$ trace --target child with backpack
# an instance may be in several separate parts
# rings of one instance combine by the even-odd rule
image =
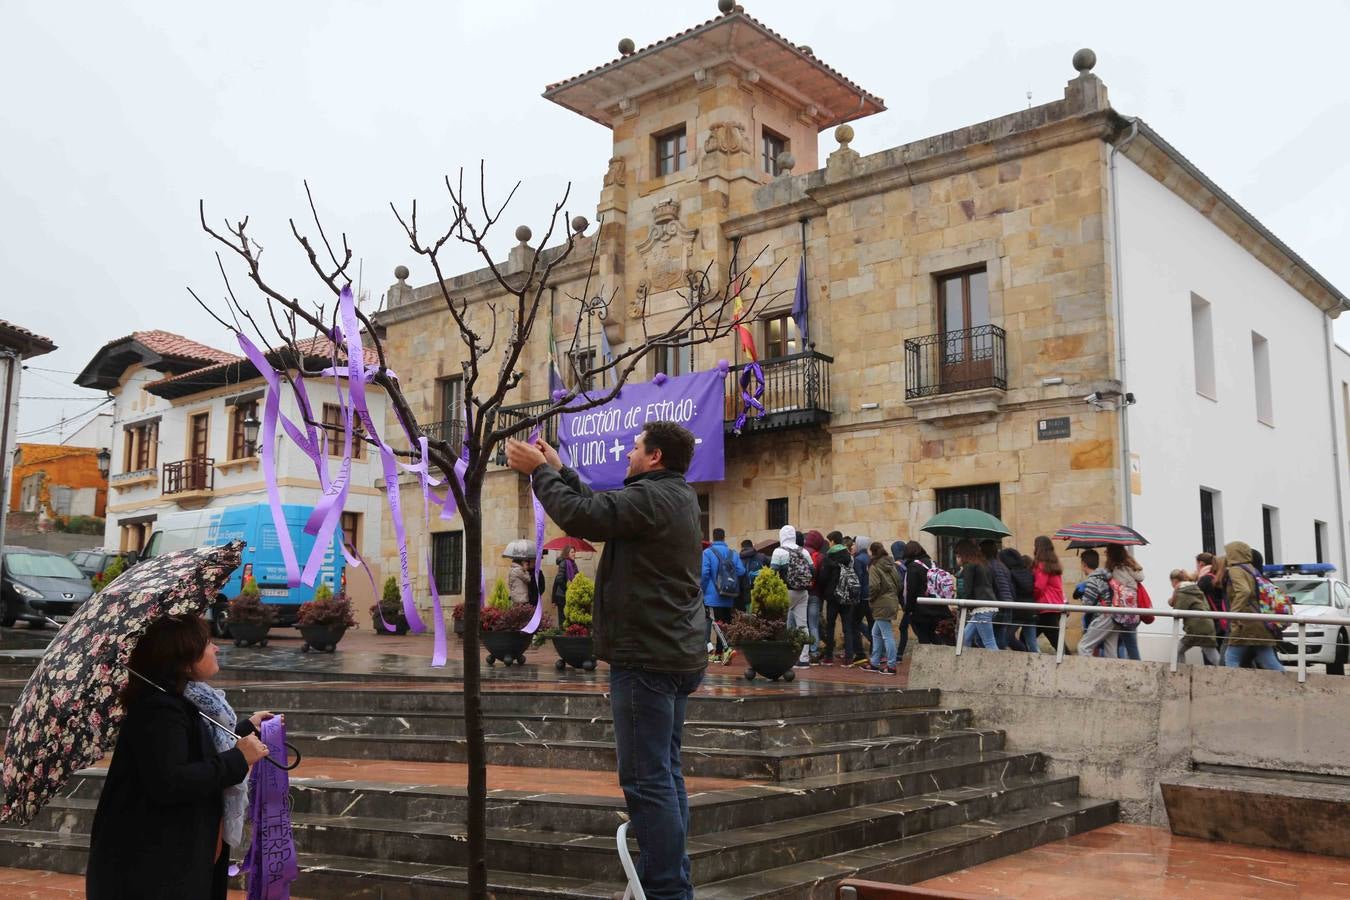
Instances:
[[[1289,604],[1253,563],[1254,552],[1246,542],[1234,541],[1225,545],[1225,557],[1227,561],[1227,595],[1230,611],[1234,613],[1261,613],[1264,605],[1272,608],[1268,611],[1278,611],[1278,606]],[[1230,630],[1224,653],[1224,664],[1230,667],[1241,667],[1249,661],[1258,668],[1276,671],[1285,670],[1276,654],[1280,626],[1257,620],[1235,620],[1230,620]],[[1263,605],[1263,591],[1267,598]]]
[[[771,568],[782,577],[788,589],[789,607],[787,625],[790,630],[807,628],[809,600],[808,589],[814,582],[815,574],[811,558],[804,549],[797,544],[797,532],[793,526],[787,525],[779,530],[779,547],[775,549],[770,562]],[[796,668],[805,668],[810,666],[810,645],[803,646]]]
[[[1083,551],[1080,557],[1081,566],[1085,577],[1077,598],[1081,605],[1108,607],[1113,606],[1112,581],[1110,572],[1100,566],[1100,557],[1096,550],[1088,549]],[[1107,657],[1116,659],[1118,651],[1119,628],[1113,614],[1102,613],[1094,616],[1078,645],[1078,653],[1082,656],[1092,656],[1098,647],[1102,647]]]
[[[1049,536],[1036,536],[1034,542],[1032,570],[1033,574],[1033,595],[1037,604],[1066,604],[1063,589],[1063,569]],[[1037,614],[1037,632],[1048,639],[1052,647],[1057,647],[1060,628],[1060,617],[1057,613],[1043,612]]]
[[[953,599],[955,595],[955,580],[952,575],[934,564],[925,548],[916,541],[908,541],[904,547],[905,575],[905,602],[917,640],[924,644],[946,643],[937,635],[939,623],[951,619],[951,612],[948,606],[918,603],[918,598],[927,597]]]
[[[900,612],[900,588],[898,570],[880,542],[873,542],[868,549],[871,559],[869,567],[869,604],[873,615],[872,648],[871,661],[862,668],[885,675],[894,675],[898,659],[894,623]]]

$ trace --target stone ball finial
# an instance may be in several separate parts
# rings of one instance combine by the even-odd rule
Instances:
[[[795,165],[795,158],[790,151],[784,150],[777,155],[776,160],[780,172],[790,172]]]
[[[515,230],[515,236],[518,241],[523,244],[528,243],[532,236],[532,231],[528,225],[520,225]]]
[[[572,219],[571,226],[574,232],[578,234],[581,234],[585,232],[589,225],[588,219],[584,216],[578,215]]]
[[[718,10],[724,15],[730,15],[736,10],[736,0],[718,0]]]
[[[399,281],[404,281],[409,277],[410,273],[409,269],[404,265],[397,265],[394,271],[395,278]]]
[[[1095,52],[1088,48],[1081,48],[1073,55],[1072,62],[1073,66],[1080,74],[1084,74],[1090,71],[1095,67],[1097,60]]]
[[[841,124],[834,130],[834,136],[840,145],[846,147],[854,138],[854,130],[849,124]]]
[[[622,56],[627,56],[633,54],[636,48],[634,41],[630,38],[622,38],[618,44],[618,50]]]

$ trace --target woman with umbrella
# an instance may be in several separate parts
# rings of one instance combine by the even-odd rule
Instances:
[[[563,545],[558,551],[557,570],[552,589],[552,601],[557,609],[557,622],[561,628],[565,620],[565,608],[567,587],[578,572],[578,568],[573,558],[574,548],[571,544]]]
[[[126,715],[92,825],[86,891],[90,899],[134,897],[226,897],[230,839],[238,843],[242,832],[244,809],[241,787],[251,767],[269,752],[255,733],[272,714],[262,711],[236,725],[239,737],[234,746],[219,752],[185,690],[207,688],[204,682],[219,672],[215,644],[209,639],[209,627],[200,615],[161,618],[149,627],[131,655],[129,668],[153,685],[132,677],[120,695]]]

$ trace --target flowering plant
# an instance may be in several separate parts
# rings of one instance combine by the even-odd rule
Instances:
[[[314,600],[301,605],[297,613],[297,623],[302,626],[318,625],[333,628],[348,628],[357,627],[352,611],[350,600],[345,594],[334,595],[331,587],[322,583],[316,590]]]

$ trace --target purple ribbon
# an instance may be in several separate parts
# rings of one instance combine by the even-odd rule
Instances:
[[[251,837],[242,868],[247,875],[247,900],[289,900],[289,887],[299,874],[292,832],[289,797],[289,777],[287,771],[272,765],[254,765],[249,782],[249,814],[251,825]],[[285,725],[280,717],[263,721],[259,737],[268,748],[271,759],[285,762]]]
[[[744,404],[735,421],[733,428],[734,433],[740,434],[746,423],[749,411],[753,409],[756,413],[757,418],[763,417],[766,412],[764,405],[760,401],[765,391],[765,381],[761,365],[758,361],[752,360],[742,369],[739,379]],[[754,386],[753,393],[750,386],[753,379]]]
[[[533,489],[533,475],[531,475],[531,486],[530,495],[532,500],[535,526],[535,533],[536,555],[535,566],[531,576],[536,582],[542,569],[542,559],[545,530],[545,512]],[[541,624],[543,611],[545,604],[542,592],[535,606],[534,614],[522,631],[527,634],[534,634]],[[534,443],[540,436],[540,432],[537,428],[529,438],[530,443]]]

